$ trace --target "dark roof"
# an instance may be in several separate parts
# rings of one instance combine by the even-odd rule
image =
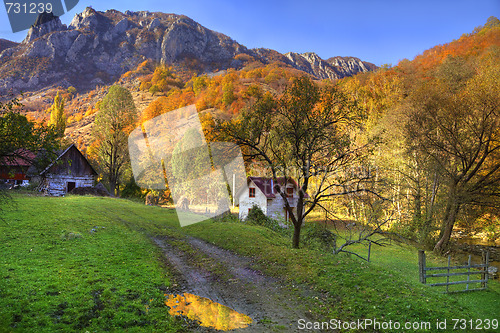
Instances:
[[[247,177],[247,184],[251,181],[258,187],[267,198],[275,198],[277,193],[277,187],[272,178],[260,177]],[[299,189],[298,185],[294,179],[288,177],[287,182],[285,177],[280,177],[276,179],[279,186],[284,186],[285,182],[293,184],[294,188]],[[307,193],[305,193],[305,198],[309,197]]]
[[[52,168],[56,162],[62,158],[69,150],[73,148],[80,154],[83,159],[88,165],[90,168],[90,169],[94,175],[98,175],[98,174],[94,169],[92,166],[85,157],[78,149],[74,144],[72,144],[60,154],[59,155],[55,160],[40,173],[40,175],[42,175]]]

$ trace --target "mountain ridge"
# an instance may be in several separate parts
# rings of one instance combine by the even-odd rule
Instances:
[[[264,64],[274,61],[278,61],[310,74],[319,79],[337,79],[375,69],[375,65],[353,57],[335,57],[324,60],[312,52],[300,54],[291,52],[284,55],[276,51],[268,49],[249,49],[228,36],[204,27],[187,16],[146,11],[136,12],[127,11],[123,13],[113,9],[101,12],[88,7],[82,13],[76,14],[69,25],[62,24],[58,17],[38,18],[45,24],[34,25],[30,28],[25,39],[19,44],[11,44],[0,52],[0,93],[39,90],[46,87],[59,85],[65,88],[72,86],[82,89],[91,89],[96,86],[114,83],[124,73],[134,68],[143,61],[148,59],[163,64],[177,64],[191,59],[199,63],[205,72],[231,68],[240,69],[244,62],[235,58],[242,53]]]
[[[0,53],[5,50],[12,47],[17,46],[19,43],[5,39],[0,38]]]

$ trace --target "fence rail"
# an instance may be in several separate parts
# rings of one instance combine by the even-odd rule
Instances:
[[[425,251],[419,249],[419,273],[420,283],[427,284],[432,287],[439,286],[446,286],[446,293],[453,292],[471,291],[480,290],[484,290],[487,288],[488,278],[489,256],[489,252],[483,252],[481,264],[471,264],[471,254],[469,256],[467,265],[451,266],[451,256],[448,256],[448,265],[441,267],[426,267],[426,256]],[[454,285],[459,285],[464,283],[466,286],[464,290],[453,291],[449,291],[449,286]],[[440,278],[442,277],[446,277],[446,282],[432,283],[427,283],[427,278]],[[466,276],[467,280],[457,281],[450,281],[450,278],[455,276]],[[441,273],[427,274],[428,271],[438,271],[436,270],[447,271],[446,273]],[[473,284],[478,284],[482,284],[480,288],[470,288],[469,286]],[[468,270],[465,272],[450,272],[451,270],[466,269]],[[471,275],[481,275],[480,279],[471,279]],[[481,270],[471,271],[472,268]]]

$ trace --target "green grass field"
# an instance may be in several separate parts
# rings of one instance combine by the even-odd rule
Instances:
[[[344,254],[334,255],[304,248],[296,250],[290,248],[291,241],[263,227],[251,226],[238,223],[204,222],[184,228],[189,234],[205,239],[217,245],[244,255],[252,256],[258,259],[257,267],[268,274],[285,278],[289,281],[306,284],[328,296],[324,299],[317,302],[313,311],[320,313],[327,320],[332,318],[347,321],[367,318],[404,323],[431,323],[432,331],[436,331],[436,322],[446,320],[449,331],[453,331],[454,319],[466,319],[468,325],[487,319],[500,321],[500,282],[490,281],[488,291],[451,294],[443,294],[444,288],[433,288],[419,284],[417,250],[412,246],[394,244],[384,247],[372,247],[371,263]],[[429,265],[444,265],[445,259],[436,257],[430,254],[427,261]],[[366,255],[366,250],[359,245],[350,249]],[[500,330],[483,330],[482,331],[500,332]]]
[[[3,208],[0,226],[0,332],[104,331],[113,330],[173,332],[180,328],[179,322],[170,317],[164,303],[164,295],[170,283],[166,270],[159,259],[159,252],[144,234],[136,231],[129,226],[142,221],[154,220],[166,226],[176,226],[175,214],[159,208],[146,207],[129,201],[105,198],[71,196],[63,198],[33,197],[14,195],[13,205]]]
[[[500,283],[490,282],[488,291],[447,295],[440,292],[444,289],[434,289],[418,283],[417,250],[407,246],[392,245],[384,248],[374,247],[370,263],[342,254],[337,256],[307,248],[291,249],[289,239],[267,228],[231,222],[208,221],[180,229],[174,210],[148,206],[121,199],[69,196],[62,198],[41,197],[16,193],[10,206],[3,206],[0,226],[0,332],[21,332],[86,331],[172,332],[184,330],[181,320],[170,317],[164,301],[170,286],[169,272],[160,259],[160,252],[149,240],[148,235],[167,235],[181,239],[187,234],[204,239],[221,247],[255,258],[255,268],[283,279],[291,291],[299,284],[304,284],[318,295],[306,301],[313,313],[326,320],[335,319],[346,321],[369,318],[381,321],[416,322],[430,322],[434,333],[437,321],[447,320],[449,329],[453,326],[452,319],[500,319]],[[430,257],[429,264],[445,263],[444,259]]]

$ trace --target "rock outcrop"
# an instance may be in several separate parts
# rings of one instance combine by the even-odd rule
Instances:
[[[208,29],[186,16],[145,11],[124,13],[114,10],[100,12],[88,7],[81,13],[76,15],[67,28],[57,17],[50,14],[40,15],[38,22],[29,29],[27,36],[23,42],[0,51],[0,93],[39,90],[52,85],[72,85],[78,88],[88,89],[100,84],[111,84],[122,74],[134,68],[147,58],[164,64],[172,64],[195,60],[207,72],[241,66],[241,62],[234,59],[237,54],[245,53],[264,63],[280,61],[311,74],[320,79],[328,78],[334,79],[373,69],[374,65],[363,62],[356,58],[344,58],[338,57],[325,60],[313,53],[298,54],[294,53],[281,54],[275,51],[266,49],[249,49],[226,36]]]
[[[285,55],[294,67],[314,75],[320,79],[338,79],[361,72],[365,72],[376,69],[376,65],[362,61],[358,58],[352,57],[336,57],[324,60],[316,54],[311,52],[300,54],[290,52]]]
[[[19,44],[5,39],[1,39],[0,37],[0,53],[9,48],[15,47]]]
[[[52,13],[43,13],[38,16],[37,21],[31,26],[25,39],[23,42],[25,44],[29,43],[34,40],[38,38],[48,34],[52,32],[66,30],[66,25],[62,24],[59,18]]]

